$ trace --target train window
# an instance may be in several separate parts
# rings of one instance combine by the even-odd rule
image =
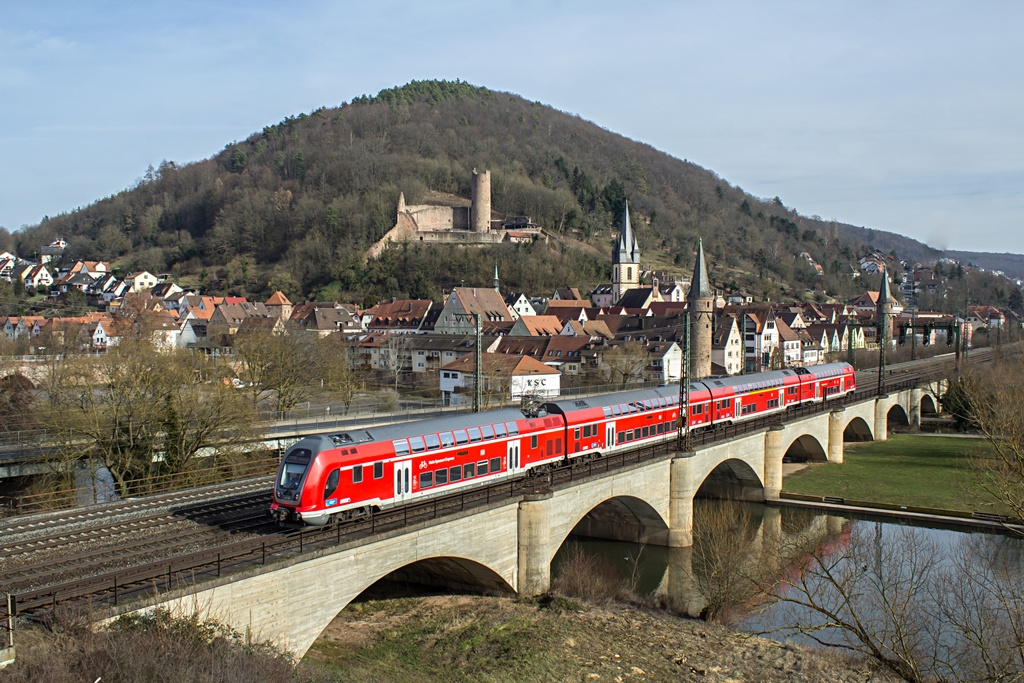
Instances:
[[[438,486],[445,485],[448,481],[448,469],[440,469],[435,472],[435,484]]]
[[[327,499],[335,492],[338,486],[340,478],[340,469],[335,468],[329,475],[326,482],[324,492],[324,498]]]
[[[353,484],[357,484],[362,482],[363,476],[363,467],[358,465],[352,468],[352,480]]]
[[[477,475],[480,476],[486,475],[488,472],[488,464],[486,460],[477,462]]]
[[[411,437],[409,440],[413,453],[417,453],[422,452],[426,450],[426,446],[422,437]]]
[[[582,428],[582,438],[586,439],[590,437],[590,426],[585,424]]]
[[[612,417],[612,412],[610,408],[608,407],[604,407],[603,409],[603,413],[605,418],[609,418]]]
[[[538,446],[538,436],[535,435],[531,437],[531,448],[535,450]]]
[[[646,426],[642,428],[642,438],[646,438],[650,436],[649,427]]]
[[[407,441],[403,439],[393,441],[394,447],[397,455],[399,456],[409,454],[410,452],[409,446]]]
[[[471,478],[475,476],[475,463],[468,463],[463,466],[463,478],[467,479]]]
[[[498,438],[502,438],[507,435],[507,431],[504,423],[499,423],[494,426],[495,433]]]
[[[622,413],[621,412],[619,405],[613,405],[611,408],[613,416],[618,416]]]
[[[441,447],[441,443],[438,435],[434,434],[426,434],[424,438],[428,449],[432,450],[437,449]]]
[[[450,447],[455,445],[454,435],[450,432],[445,432],[439,434],[442,446],[446,448]]]
[[[433,472],[424,472],[419,474],[419,487],[421,490],[429,488],[433,486]]]
[[[508,434],[511,436],[519,434],[518,425],[514,422],[507,422],[506,425],[508,429]]]
[[[616,440],[618,444],[621,444],[625,442],[625,433],[621,431],[617,433],[617,435]]]
[[[502,465],[501,458],[494,458],[490,460],[490,471],[493,473],[500,471]]]
[[[383,475],[384,466],[383,468],[383,462],[377,462],[373,464],[373,479],[382,479]]]
[[[478,442],[482,440],[481,432],[479,428],[469,428],[468,433],[470,442]]]
[[[495,435],[493,427],[489,425],[484,425],[480,427],[484,439],[487,440],[494,439]]]
[[[573,431],[573,438],[577,440],[581,439],[581,432],[580,428],[575,428]]]
[[[462,478],[462,468],[459,466],[454,466],[449,469],[449,481],[454,483],[460,481]]]
[[[456,430],[454,433],[456,443],[460,445],[467,444],[469,440],[467,434],[465,430]]]

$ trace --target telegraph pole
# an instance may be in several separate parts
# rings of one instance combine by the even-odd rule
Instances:
[[[483,403],[482,398],[482,325],[479,313],[474,313],[473,318],[475,330],[475,370],[474,403],[474,412],[481,412]]]
[[[681,376],[679,393],[680,419],[679,429],[677,439],[679,450],[689,450],[689,395],[690,373],[690,313],[688,309],[684,316],[684,327],[683,364]]]
[[[911,328],[912,338],[911,361],[916,360],[916,315],[917,311],[916,306],[911,310]]]

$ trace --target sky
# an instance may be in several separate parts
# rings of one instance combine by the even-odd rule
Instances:
[[[1024,2],[875,1],[783,2],[716,0],[662,2],[542,1],[320,2],[315,1],[33,2],[0,1],[0,226],[14,230],[128,188],[163,159],[182,164],[203,159],[283,118],[419,79],[457,79],[542,102],[702,166],[755,196],[780,199],[799,213],[904,234],[939,248],[1024,253]]]

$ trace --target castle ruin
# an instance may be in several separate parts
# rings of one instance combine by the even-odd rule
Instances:
[[[471,186],[471,200],[432,191],[424,204],[406,204],[403,192],[399,197],[394,227],[368,251],[366,259],[376,258],[390,242],[450,243],[479,246],[504,242],[527,242],[546,238],[542,229],[527,216],[515,216],[507,219],[495,218],[491,209],[490,170],[479,172],[474,168]]]

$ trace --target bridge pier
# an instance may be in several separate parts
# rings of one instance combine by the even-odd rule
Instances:
[[[765,434],[763,475],[762,480],[765,499],[779,499],[783,481],[782,461],[785,454],[783,443],[785,428],[780,426],[770,428]]]
[[[875,399],[874,412],[873,437],[875,441],[883,441],[887,440],[887,424],[888,408],[885,400],[889,396],[880,396]]]
[[[908,413],[910,428],[916,431],[920,431],[921,425],[921,403],[924,393],[922,389],[916,387],[911,389],[910,396],[910,404]]]
[[[668,534],[668,547],[673,548],[692,546],[693,540],[692,532],[693,526],[693,499],[702,482],[696,479],[693,464],[694,451],[687,451],[676,456],[672,461],[670,467],[669,529]]]
[[[543,594],[550,589],[551,581],[550,565],[553,552],[549,547],[551,540],[550,502],[554,493],[548,492],[527,495],[519,504],[518,515],[518,562],[516,588],[520,596],[530,596]]]
[[[845,424],[845,409],[833,410],[829,415],[828,432],[827,458],[830,463],[843,463],[844,459],[844,443],[843,439]]]

